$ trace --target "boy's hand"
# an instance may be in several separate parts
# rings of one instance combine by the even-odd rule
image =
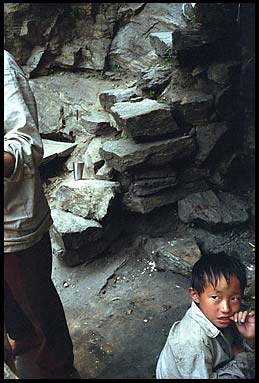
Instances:
[[[251,311],[251,312],[244,311],[244,312],[240,311],[240,312],[235,313],[230,319],[234,321],[236,324],[237,328],[240,333],[246,340],[248,344],[252,347],[254,347],[255,339],[255,311]]]

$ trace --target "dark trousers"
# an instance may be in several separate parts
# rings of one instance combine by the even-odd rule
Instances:
[[[49,372],[51,378],[62,378],[73,368],[73,348],[62,304],[56,289],[51,279],[52,261],[52,253],[49,232],[37,244],[26,250],[15,253],[5,253],[4,258],[4,317],[6,330],[10,338],[17,341],[27,338],[36,339],[38,346],[35,352],[35,361],[40,367]]]

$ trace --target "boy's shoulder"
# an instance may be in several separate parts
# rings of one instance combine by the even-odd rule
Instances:
[[[202,345],[207,345],[211,342],[211,338],[216,336],[219,331],[211,323],[208,319],[198,313],[195,312],[195,307],[191,306],[187,311],[184,316],[180,321],[174,323],[169,333],[170,343],[175,346],[189,347],[190,345],[199,347]]]

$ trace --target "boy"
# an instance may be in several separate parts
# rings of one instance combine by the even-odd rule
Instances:
[[[236,258],[224,255],[204,255],[196,263],[193,268],[189,293],[192,299],[192,304],[181,321],[175,322],[170,331],[165,345],[160,355],[156,370],[156,379],[245,379],[254,378],[254,354],[255,332],[255,312],[240,311],[241,299],[247,282],[245,266]]]

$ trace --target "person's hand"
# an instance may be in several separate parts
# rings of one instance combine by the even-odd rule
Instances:
[[[248,344],[252,347],[254,347],[255,339],[255,311],[252,311],[248,313],[248,311],[242,311],[235,313],[230,319],[234,321],[236,324],[237,328],[240,333],[246,340]]]
[[[9,177],[12,173],[14,169],[15,165],[15,159],[13,155],[8,152],[5,152],[4,150],[4,177]]]

